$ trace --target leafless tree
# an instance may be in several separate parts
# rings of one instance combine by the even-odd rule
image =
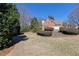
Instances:
[[[79,7],[77,7],[69,14],[68,18],[69,16],[69,24],[75,25],[79,27]]]
[[[20,24],[22,28],[25,27],[30,24],[32,16],[27,7],[22,5],[20,5],[20,7],[18,9],[20,13]]]

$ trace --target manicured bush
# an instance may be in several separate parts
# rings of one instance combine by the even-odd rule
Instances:
[[[79,30],[77,29],[68,29],[65,31],[63,31],[63,33],[68,34],[75,35],[79,34]]]
[[[61,29],[60,27],[60,32],[64,33],[65,34],[75,35],[79,34],[79,29],[73,28],[66,28],[62,27]]]
[[[52,32],[50,31],[40,31],[36,33],[39,35],[44,36],[52,36]]]

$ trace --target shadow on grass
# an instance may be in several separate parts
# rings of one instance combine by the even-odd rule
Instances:
[[[75,33],[70,32],[72,33],[68,32],[62,32],[62,34],[67,35],[77,35],[79,34]]]
[[[79,35],[78,33],[72,32],[60,31],[58,32],[61,33],[65,35]]]
[[[3,49],[9,48],[13,46],[21,41],[24,41],[29,39],[27,36],[22,33],[18,35],[15,35],[11,38],[12,42],[6,45],[8,46],[4,48],[5,47],[1,47],[0,50],[5,50]]]
[[[13,37],[12,40],[13,44],[19,43],[20,41],[24,41],[29,39],[26,35],[22,34],[23,35],[18,35]]]

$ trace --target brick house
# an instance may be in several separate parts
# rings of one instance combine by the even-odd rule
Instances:
[[[48,19],[46,20],[42,20],[42,30],[44,30],[46,28],[53,28],[55,30],[59,30],[61,26],[62,27],[63,26],[63,22],[57,22],[53,20],[55,19],[48,17]]]

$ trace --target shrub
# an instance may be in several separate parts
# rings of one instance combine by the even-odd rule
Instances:
[[[79,30],[77,29],[68,29],[65,31],[63,31],[63,33],[68,34],[75,35],[79,34]]]
[[[41,30],[41,27],[37,26],[39,27],[34,27],[34,28],[30,30],[33,32],[37,32]]]
[[[32,32],[36,32],[40,30],[41,28],[39,24],[38,25],[38,21],[36,17],[34,17],[31,22],[31,30]]]
[[[40,31],[36,33],[39,35],[44,36],[52,36],[52,32],[50,31]]]
[[[59,32],[63,32],[64,31],[64,27],[60,27]]]
[[[26,26],[26,27],[21,29],[21,32],[27,32],[31,31],[31,30],[30,26]]]
[[[60,29],[60,33],[61,32],[65,34],[75,35],[79,34],[79,29],[71,28],[67,28],[61,27]]]

